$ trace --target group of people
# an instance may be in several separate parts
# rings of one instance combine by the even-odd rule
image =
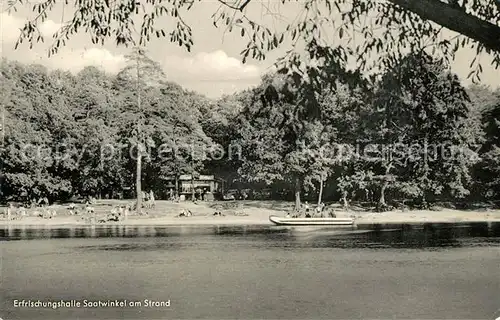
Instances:
[[[23,205],[16,207],[13,203],[9,203],[6,209],[4,210],[3,215],[6,220],[19,220],[27,216],[28,216],[28,212],[30,208],[27,208]],[[40,217],[46,219],[51,219],[57,215],[56,209],[52,209],[45,205],[43,205],[40,209],[36,209],[31,212],[32,216]]]
[[[303,214],[306,218],[319,217],[323,218],[324,216],[324,212],[325,204],[322,202],[313,209],[315,210],[311,210],[311,208],[308,202],[309,201],[305,201],[300,210],[296,213],[292,215],[291,216],[288,212],[286,217],[299,218]]]
[[[24,201],[24,202],[19,204],[18,207],[21,208],[27,209],[41,207],[45,207],[50,205],[49,201],[47,197],[41,197],[37,200],[36,198],[32,198],[29,200]]]
[[[107,216],[106,220],[109,221],[119,221],[130,215],[131,209],[129,205],[124,206],[118,205],[116,205]]]
[[[143,207],[146,208],[151,209],[155,207],[155,198],[154,193],[151,189],[149,192],[142,192]]]
[[[27,215],[26,210],[22,205],[17,211],[12,203],[9,203],[7,207],[4,211],[3,214],[5,219],[9,220],[13,220],[20,219],[25,216]]]
[[[200,201],[208,201],[213,200],[213,196],[210,191],[205,188],[196,188],[194,191],[194,197],[191,199],[195,202]],[[178,202],[179,202],[181,198],[180,199],[179,195],[172,189],[169,190],[168,199],[169,201]]]

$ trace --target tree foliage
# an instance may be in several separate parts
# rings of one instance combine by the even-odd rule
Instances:
[[[391,184],[393,189],[398,189],[412,196],[420,196],[424,201],[430,197],[438,197],[444,193],[455,197],[463,197],[469,194],[469,188],[471,184],[471,167],[478,159],[475,146],[481,141],[481,129],[477,119],[472,116],[469,96],[457,77],[448,71],[446,66],[425,54],[418,54],[408,56],[383,76],[376,93],[375,104],[378,108],[373,117],[379,141],[384,141],[386,146],[385,155],[381,157],[379,173],[386,175],[383,180],[385,184],[389,174],[395,181]],[[398,146],[405,148],[398,150]]]
[[[243,61],[250,57],[257,59],[265,59],[267,53],[289,42],[296,50],[289,50],[281,62],[304,72],[304,60],[299,58],[302,46],[321,49],[322,58],[336,64],[344,64],[349,56],[354,57],[362,69],[368,70],[381,66],[388,67],[404,57],[408,51],[415,52],[426,49],[436,53],[445,61],[452,59],[460,47],[474,48],[477,53],[486,52],[492,54],[492,65],[500,66],[500,5],[497,0],[463,0],[459,1],[423,0],[396,0],[380,1],[358,0],[354,1],[340,0],[303,0],[296,16],[285,22],[282,29],[276,29],[263,25],[246,11],[249,7],[259,5],[268,10],[265,4],[250,0],[219,0],[220,8],[210,16],[216,28],[224,26],[229,32],[237,32],[248,41],[241,53]],[[121,45],[145,45],[153,37],[166,37],[173,43],[190,50],[193,44],[193,31],[183,18],[192,7],[199,5],[200,1],[186,0],[173,1],[159,0],[148,0],[142,3],[135,0],[97,2],[89,1],[77,1],[72,8],[72,18],[64,24],[55,35],[49,53],[54,54],[72,36],[83,31],[89,34],[94,43],[103,43],[110,39]],[[44,40],[39,27],[56,5],[70,6],[66,0],[43,0],[31,6],[35,16],[26,23],[17,44],[27,42],[31,44]],[[476,56],[471,63],[471,75],[478,81],[482,68],[481,61]],[[17,5],[30,4],[27,0],[9,0],[10,9],[16,9]],[[136,17],[142,22],[138,38],[133,36]],[[158,26],[160,20],[172,22],[172,30],[166,30]],[[333,44],[326,41],[333,32],[337,39]],[[292,0],[282,0],[278,6],[289,6]],[[445,29],[456,32],[457,36],[446,36]]]
[[[175,84],[164,81],[153,86],[145,84],[141,88],[143,109],[138,111],[136,102],[137,86],[136,79],[124,77],[123,73],[113,76],[92,67],[87,67],[75,75],[55,70],[51,72],[39,65],[24,65],[4,60],[1,67],[2,88],[5,110],[5,140],[2,157],[4,180],[2,185],[3,197],[34,198],[44,196],[53,199],[63,199],[75,194],[86,195],[117,195],[134,186],[137,137],[137,119],[142,118],[143,136],[148,145],[143,169],[146,188],[154,189],[161,193],[163,177],[190,172],[203,169],[206,161],[202,158],[193,159],[190,146],[209,146],[211,142],[201,127],[196,109],[207,103],[206,99],[185,90]],[[177,147],[183,153],[173,154]],[[170,154],[159,155],[162,150]]]
[[[230,185],[237,180],[259,189],[263,183],[295,194],[298,206],[305,196],[308,200],[324,186],[326,199],[378,202],[390,204],[396,200],[409,199],[417,203],[463,199],[499,199],[499,93],[488,88],[473,85],[466,90],[443,62],[422,52],[407,55],[397,64],[369,82],[354,72],[329,73],[341,69],[322,65],[319,70],[319,83],[298,81],[295,73],[275,73],[264,76],[259,86],[214,101],[184,89],[177,84],[161,80],[138,83],[132,74],[109,75],[93,67],[87,67],[75,75],[57,70],[49,71],[40,65],[26,65],[4,60],[0,68],[3,85],[1,89],[5,110],[5,141],[2,151],[2,196],[24,198],[46,196],[53,199],[63,199],[75,194],[116,196],[135,185],[137,121],[140,117],[145,147],[142,179],[146,190],[152,188],[159,197],[165,196],[165,178],[173,178],[183,174],[209,173],[225,178]],[[222,148],[226,154],[221,158],[206,158],[214,146]],[[227,152],[234,147],[242,149],[241,157],[230,157]],[[137,108],[137,93],[141,93],[141,110]]]

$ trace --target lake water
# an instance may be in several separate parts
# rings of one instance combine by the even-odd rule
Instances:
[[[0,229],[1,243],[1,262],[0,317],[7,320],[20,319],[236,319],[494,319],[500,316],[500,229],[498,225],[477,224],[461,227],[432,226],[421,230],[365,231],[263,227],[112,227],[52,229]],[[14,300],[24,300],[35,302],[60,301],[80,303],[80,307],[70,306],[53,309],[14,306]],[[126,307],[90,307],[84,300],[103,303],[116,299],[124,302]],[[149,301],[164,302],[162,306],[151,305]]]

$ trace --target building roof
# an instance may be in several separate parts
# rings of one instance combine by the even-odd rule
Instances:
[[[221,181],[224,179],[215,178],[215,176],[213,175],[198,175],[200,176],[195,176],[194,180],[197,181]],[[178,179],[180,181],[191,181],[192,179],[191,175],[187,174],[185,175],[180,175]],[[176,179],[174,178],[176,177],[171,176],[167,177],[164,177],[163,180],[171,181]]]
[[[199,175],[194,177],[194,180],[206,180],[211,181],[215,180],[215,179],[214,175]],[[179,180],[192,180],[192,176],[190,175],[180,175]]]

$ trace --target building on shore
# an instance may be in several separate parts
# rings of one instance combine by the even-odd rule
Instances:
[[[181,201],[186,200],[192,200],[193,196],[198,199],[209,200],[220,197],[224,193],[225,181],[222,179],[217,178],[213,175],[196,175],[194,176],[188,174],[184,175],[180,175],[177,179],[173,177],[164,178],[165,183],[164,187],[170,194],[175,195],[177,191]]]

